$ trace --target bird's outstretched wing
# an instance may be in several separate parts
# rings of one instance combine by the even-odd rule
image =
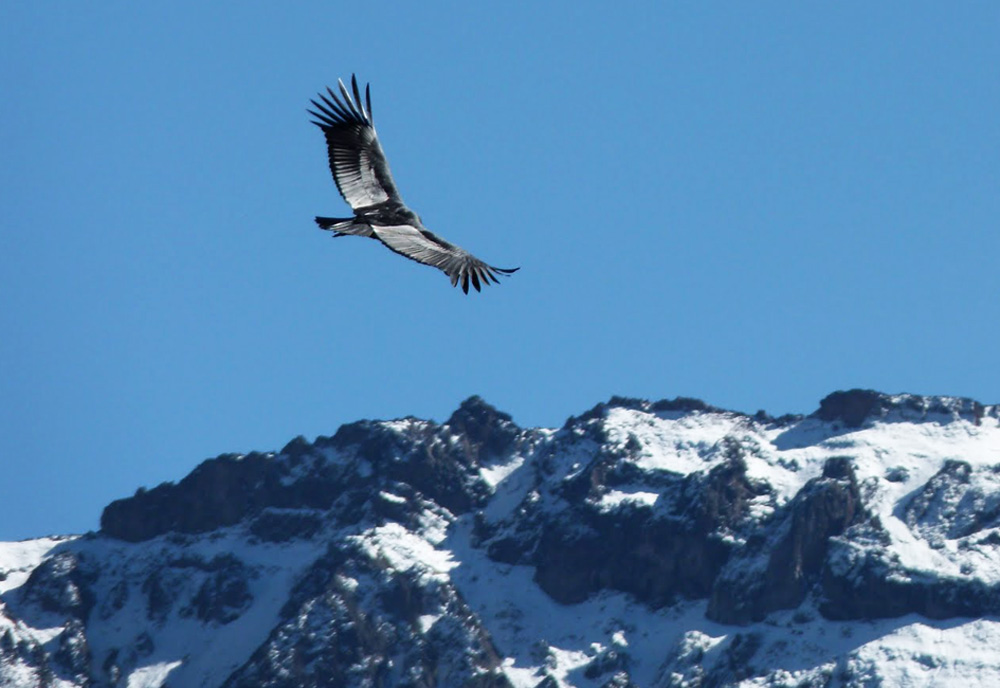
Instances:
[[[405,206],[396,188],[373,125],[368,85],[362,100],[356,77],[352,76],[350,90],[338,79],[339,95],[329,88],[311,103],[316,109],[309,112],[326,137],[331,171],[341,194],[354,211],[354,218],[317,217],[316,222],[321,228],[334,232],[334,236],[354,235],[377,238],[391,250],[413,260],[442,270],[450,279],[453,286],[460,283],[464,292],[468,293],[470,283],[477,291],[490,282],[499,283],[498,276],[512,274],[518,268],[506,269],[490,266],[459,247],[447,242],[424,228],[418,216]]]
[[[351,82],[353,97],[342,80],[338,80],[340,97],[327,87],[328,95],[318,94],[321,102],[311,101],[316,110],[307,110],[316,119],[312,121],[324,132],[327,142],[330,168],[339,191],[349,205],[355,210],[392,200],[402,202],[394,183],[386,159],[376,135],[371,114],[370,89],[366,85],[364,102],[362,100],[356,77],[352,76]]]
[[[481,285],[487,285],[492,281],[499,284],[498,275],[510,275],[519,268],[507,269],[490,266],[466,251],[444,240],[427,230],[408,224],[387,226],[372,226],[374,235],[391,250],[413,260],[442,270],[450,279],[453,287],[460,282],[464,293],[468,293],[470,281],[476,291],[480,291]]]

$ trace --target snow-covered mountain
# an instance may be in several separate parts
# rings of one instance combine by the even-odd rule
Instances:
[[[1000,677],[1000,409],[965,399],[855,391],[831,393],[810,416],[744,415],[688,399],[654,402],[615,398],[553,429],[525,429],[474,396],[442,424],[414,418],[344,425],[333,437],[297,438],[277,453],[225,455],[204,462],[185,478],[109,504],[96,534],[0,544],[0,687],[69,686],[187,687],[414,686],[997,686]]]

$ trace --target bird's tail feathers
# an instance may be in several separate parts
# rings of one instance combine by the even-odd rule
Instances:
[[[318,226],[322,229],[334,232],[334,236],[345,236],[349,235],[362,236],[372,236],[372,230],[370,225],[363,223],[359,223],[355,217],[347,218],[335,218],[321,217],[317,216],[315,220]]]

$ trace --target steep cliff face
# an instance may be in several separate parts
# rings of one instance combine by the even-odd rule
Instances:
[[[721,622],[743,624],[753,621],[763,621],[770,612],[798,607],[818,581],[825,564],[831,538],[842,534],[852,525],[865,522],[869,516],[863,506],[854,470],[846,456],[826,459],[821,476],[810,480],[784,508],[780,509],[772,524],[752,542],[748,542],[727,564],[726,570],[715,579],[707,611],[708,617]]]
[[[80,537],[0,544],[0,686],[550,686],[897,685],[993,685],[1000,680],[1000,661],[992,661],[1000,627],[988,617],[1000,613],[1000,415],[994,407],[963,399],[856,391],[832,393],[811,416],[747,416],[687,398],[655,402],[615,397],[554,429],[524,429],[477,397],[468,400],[444,423],[415,419],[360,421],[312,442],[297,437],[279,452],[221,456],[204,462],[185,478],[109,504],[101,518],[101,531]]]

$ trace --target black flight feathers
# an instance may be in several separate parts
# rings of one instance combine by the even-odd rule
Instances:
[[[331,89],[311,101],[316,110],[307,110],[326,137],[331,172],[339,191],[355,213],[352,218],[335,218],[317,217],[316,222],[321,228],[334,232],[334,236],[365,236],[379,240],[391,250],[410,259],[442,270],[450,279],[453,286],[461,283],[463,291],[467,294],[470,282],[477,291],[491,281],[498,283],[497,275],[510,275],[519,268],[505,269],[488,265],[463,249],[442,239],[425,228],[417,215],[404,204],[396,187],[373,125],[370,95],[370,87],[366,85],[363,101],[356,77],[352,76],[350,91],[339,79],[340,96]]]
[[[353,122],[358,124],[371,126],[373,122],[370,95],[370,84],[366,84],[364,104],[362,102],[356,76],[352,74],[352,82],[353,98],[349,94],[342,81],[338,81],[343,97],[343,101],[328,87],[329,100],[324,94],[318,94],[325,106],[319,104],[312,100],[313,105],[324,112],[324,114],[335,113],[341,122]],[[316,113],[310,110],[310,114],[329,123],[330,118]],[[318,122],[313,122],[319,126],[324,126]]]

